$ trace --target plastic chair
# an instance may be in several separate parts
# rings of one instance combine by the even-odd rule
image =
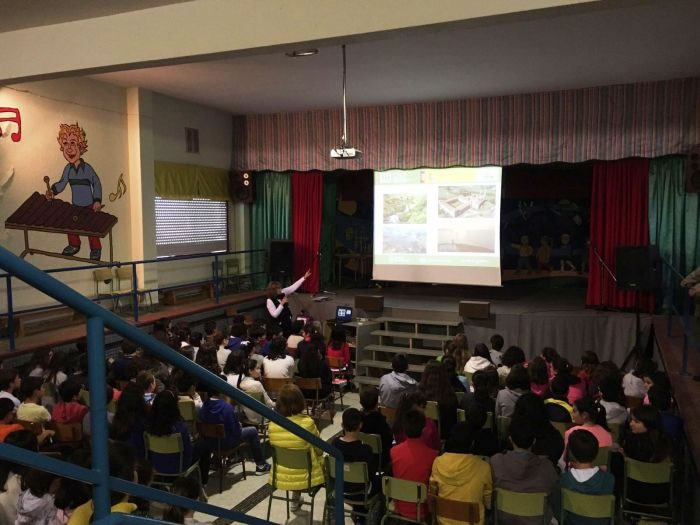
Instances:
[[[178,400],[178,408],[184,424],[186,425],[190,433],[190,434],[194,439],[197,435],[197,415],[194,401],[188,397],[181,396]]]
[[[499,511],[515,516],[522,517],[536,517],[541,516],[543,525],[547,525],[549,521],[547,518],[547,493],[531,493],[517,492],[499,488],[496,488],[494,499],[494,525],[498,525],[498,519]]]
[[[565,517],[567,512],[583,517],[587,518],[610,519],[610,525],[614,525],[615,519],[615,499],[614,495],[590,495],[577,492],[566,489],[561,489],[561,513],[559,521],[559,525],[566,525]]]
[[[458,409],[457,412],[457,422],[466,422],[466,414],[464,410],[462,409]]]
[[[228,449],[222,449],[222,443],[225,438],[225,429],[223,424],[210,424],[199,422],[197,424],[199,436],[206,439],[216,440],[217,445],[216,449],[213,453],[213,459],[219,473],[219,493],[223,492],[223,482],[226,460],[236,456],[234,463],[240,463],[243,471],[243,479],[246,479],[245,461],[240,449],[247,445],[242,442]]]
[[[551,425],[558,430],[562,437],[563,438],[564,438],[566,431],[573,426],[573,422],[560,422],[550,421]]]
[[[276,400],[280,392],[284,385],[293,382],[293,378],[274,378],[262,377],[260,380],[269,397]]]
[[[180,477],[188,477],[195,472],[199,475],[199,466],[198,462],[194,462],[191,466],[184,465],[184,447],[182,441],[182,435],[178,432],[163,436],[156,436],[144,431],[143,435],[146,454],[146,459],[153,463],[152,454],[179,454],[179,465],[178,472],[172,473],[159,472],[154,469],[151,484],[168,488]]]
[[[307,414],[313,417],[317,415],[317,411],[323,403],[328,403],[329,407],[330,420],[333,421],[334,413],[333,401],[334,397],[332,392],[323,398],[320,398],[320,392],[322,387],[321,378],[310,378],[294,377],[294,383],[303,391],[306,404]],[[313,392],[312,397],[307,397],[308,392]]]
[[[311,486],[313,464],[311,454],[313,453],[311,448],[305,449],[289,449],[272,446],[272,472],[270,478],[270,483],[272,487],[268,502],[267,520],[270,520],[272,501],[274,499],[286,502],[287,517],[288,521],[290,517],[289,503],[290,501],[289,490],[285,490],[285,496],[283,497],[274,495],[275,490],[278,490],[277,467],[282,466],[292,469],[305,470],[307,475],[307,486],[304,492],[309,495],[311,499],[310,503],[301,501],[301,505],[310,505],[309,524],[313,523],[314,497],[323,485]]]
[[[673,463],[666,461],[655,463],[643,462],[625,457],[624,462],[624,471],[623,492],[622,511],[623,515],[643,517],[664,520],[670,520],[675,523],[673,499]],[[666,503],[657,504],[640,502],[632,499],[628,496],[628,480],[651,485],[668,484],[668,498]]]
[[[365,444],[369,446],[372,450],[373,454],[377,455],[379,467],[381,471],[383,467],[382,462],[382,440],[380,435],[376,434],[360,433],[360,440]]]
[[[371,497],[368,494],[370,490],[370,481],[367,463],[361,462],[346,462],[343,466],[345,488],[348,483],[362,484],[362,489],[355,491],[344,491],[344,503],[351,505],[360,505],[367,508],[377,502],[380,496],[379,492]],[[326,487],[326,501],[324,507],[322,523],[326,524],[326,520],[329,510],[332,514],[335,508],[335,475],[336,461],[333,456],[325,456],[325,460],[324,464],[326,473],[326,478],[329,482]],[[369,508],[367,512],[345,509],[344,514],[350,517],[355,516],[361,516],[368,519],[369,513]]]
[[[438,404],[436,401],[427,401],[426,406],[425,413],[425,417],[435,420],[438,428],[439,435],[441,435],[441,425],[440,414]]]
[[[120,301],[126,294],[131,294],[137,284],[133,282],[133,277],[132,268],[129,266],[125,266],[116,268],[117,290],[115,290],[116,304],[114,309],[118,309]],[[139,301],[143,296],[148,296],[149,307],[153,307],[152,297],[150,291],[136,287],[137,297]],[[129,285],[128,288],[122,288],[121,281],[128,281]]]
[[[344,365],[343,358],[337,357],[327,356],[326,359],[331,372],[333,389],[337,388],[342,410],[344,410],[343,395],[343,389],[347,387],[348,380],[343,378],[338,377],[338,375],[347,371],[347,366]]]
[[[426,485],[422,483],[386,476],[382,477],[382,491],[386,499],[386,506],[387,510],[379,525],[383,525],[386,519],[390,518],[413,523],[428,525],[427,518],[423,521],[420,516],[420,511],[422,504],[426,502],[428,498],[428,490]],[[414,520],[403,516],[394,511],[392,505],[390,504],[392,500],[398,500],[405,502],[416,504],[416,519]]]
[[[112,307],[115,308],[116,306],[115,300],[114,283],[113,284],[114,277],[112,272],[112,268],[100,268],[93,271],[93,279],[95,283],[96,299],[107,298],[112,301]],[[109,287],[106,292],[100,292],[100,282]]]
[[[500,443],[507,443],[509,430],[511,423],[512,418],[507,416],[496,416],[496,429],[497,437]]]
[[[78,445],[82,444],[84,436],[83,435],[83,430],[82,423],[63,423],[53,422],[52,426],[55,431],[54,439],[56,443],[68,445]]]
[[[393,425],[396,415],[396,409],[388,407],[382,406],[381,405],[378,407],[381,414],[385,416],[387,422],[390,427]]]
[[[486,422],[482,428],[491,429],[493,430],[494,426],[493,427],[494,416],[493,412],[487,412],[487,418]]]
[[[431,510],[436,521],[440,523],[444,520],[453,520],[472,525],[480,524],[481,518],[480,504],[476,502],[472,502],[453,500],[431,495],[429,500]]]
[[[463,375],[467,378],[468,384],[469,382],[470,388],[473,384],[472,379],[474,373],[472,372],[463,372]],[[459,400],[460,402],[461,405],[461,400]]]
[[[593,466],[605,466],[609,468],[611,451],[610,447],[600,447],[598,453],[595,458],[593,462]]]

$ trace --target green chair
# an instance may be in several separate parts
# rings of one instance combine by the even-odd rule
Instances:
[[[382,455],[383,451],[382,446],[382,440],[380,435],[376,434],[360,433],[360,438],[363,443],[369,446],[372,450],[373,454],[377,455],[378,459],[378,465],[382,471]]]
[[[619,443],[620,441],[621,433],[622,429],[624,426],[624,424],[610,424],[609,422],[608,426],[613,439],[614,444],[615,443]]]
[[[531,493],[517,492],[499,488],[495,488],[494,511],[494,525],[498,524],[499,511],[515,516],[522,517],[537,517],[541,516],[543,525],[547,525],[549,522],[547,515],[547,493]]]
[[[568,512],[583,517],[587,518],[610,519],[610,525],[614,525],[615,521],[615,499],[614,495],[590,495],[577,492],[566,489],[561,489],[561,512],[559,525],[566,525],[565,517]]]
[[[564,438],[566,431],[573,426],[573,422],[560,422],[550,421],[550,422],[554,428],[558,430],[562,437],[563,438]]]
[[[226,464],[228,459],[235,458],[233,463],[240,463],[242,467],[243,479],[246,480],[245,460],[241,450],[248,445],[244,442],[241,442],[229,449],[223,449],[222,444],[226,436],[224,424],[212,424],[197,422],[197,428],[199,436],[209,441],[216,441],[216,446],[212,453],[212,460],[219,474],[219,493],[223,492],[223,480],[226,469]]]
[[[508,443],[508,436],[509,430],[511,423],[512,418],[507,416],[496,416],[496,431],[497,437],[500,443]]]
[[[420,514],[420,509],[427,500],[428,496],[428,490],[426,485],[422,483],[385,476],[382,479],[382,491],[386,499],[386,512],[379,525],[384,525],[385,520],[389,518],[419,524],[428,525],[427,519],[422,521]],[[394,511],[392,500],[398,500],[405,502],[416,504],[416,519],[414,520],[403,516]]]
[[[455,394],[457,398],[457,404],[458,406],[462,406],[462,403],[465,396],[466,392],[464,392],[456,391]]]
[[[372,496],[368,496],[370,489],[370,480],[367,463],[361,462],[348,462],[343,464],[344,481],[346,488],[348,483],[361,484],[363,489],[354,491],[344,490],[344,503],[351,505],[360,505],[367,508],[367,512],[346,509],[344,514],[350,517],[355,516],[361,516],[368,519],[369,513],[369,507],[377,503],[381,495],[378,493]],[[336,461],[334,457],[330,456],[326,456],[324,466],[328,482],[326,486],[326,500],[324,508],[322,523],[326,524],[326,519],[330,510],[331,516],[335,508],[335,477]]]
[[[466,422],[466,414],[464,410],[462,409],[458,409],[457,412],[457,422]]]
[[[186,425],[192,437],[195,438],[197,434],[197,417],[196,408],[193,400],[189,397],[181,396],[178,400],[178,408],[184,424]]]
[[[493,412],[487,412],[487,418],[486,423],[485,423],[483,428],[489,429],[493,429],[494,427],[493,426],[494,416]]]
[[[277,470],[279,466],[300,470],[305,470],[307,474],[307,487],[302,493],[308,494],[311,499],[311,503],[303,502],[300,505],[310,505],[309,524],[313,522],[314,500],[315,496],[323,485],[311,486],[313,464],[311,455],[313,452],[311,448],[303,449],[289,449],[272,446],[272,459],[273,461],[270,479],[271,490],[268,502],[267,520],[270,520],[272,501],[274,499],[286,502],[287,520],[290,518],[290,512],[289,505],[290,501],[289,490],[285,490],[285,497],[273,495],[278,488]]]
[[[463,374],[466,378],[470,387],[474,384],[473,383],[472,378],[474,373],[472,372],[463,372]]]
[[[600,447],[597,455],[593,462],[593,465],[598,467],[605,466],[609,468],[610,462],[610,458],[611,452],[610,447]]]
[[[196,462],[189,466],[183,464],[184,460],[184,448],[182,440],[182,435],[178,432],[163,436],[156,436],[145,431],[143,436],[145,447],[146,459],[153,463],[153,454],[160,454],[166,455],[179,454],[179,465],[178,472],[172,473],[165,473],[154,470],[151,485],[169,488],[179,477],[189,477],[192,473],[196,472],[198,481],[200,480],[199,473],[199,464]]]
[[[673,463],[666,461],[655,463],[642,462],[628,458],[624,458],[624,476],[622,510],[623,515],[663,520],[670,520],[675,523],[675,518],[673,500]],[[637,501],[629,497],[629,480],[652,485],[659,485],[664,484],[668,485],[668,498],[665,503],[655,504]]]
[[[427,401],[425,412],[425,417],[435,420],[438,428],[438,432],[441,437],[441,425],[439,409],[437,401]]]

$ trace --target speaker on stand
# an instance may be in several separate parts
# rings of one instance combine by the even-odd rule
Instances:
[[[230,190],[232,202],[237,203],[244,203],[249,204],[253,202],[254,198],[254,192],[252,172],[247,171],[243,172],[232,172],[230,176]]]
[[[284,285],[291,282],[294,263],[294,245],[292,240],[268,240],[267,245],[267,271],[271,281],[278,281]]]
[[[645,292],[655,292],[661,285],[661,260],[658,246],[654,245],[644,246],[617,246],[616,251],[616,268],[617,288],[635,292],[635,323],[636,333],[635,348],[627,356],[623,364],[623,369],[628,363],[633,356],[637,358],[642,356],[640,316],[640,293]]]

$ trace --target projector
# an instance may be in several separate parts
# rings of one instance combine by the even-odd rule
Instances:
[[[352,147],[342,147],[338,148],[334,148],[330,150],[330,157],[337,159],[356,159],[362,157],[362,152],[359,150]]]

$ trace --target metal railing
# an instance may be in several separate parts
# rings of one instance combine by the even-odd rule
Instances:
[[[264,249],[251,250],[229,251],[177,256],[173,256],[131,261],[117,261],[110,263],[43,270],[48,274],[93,270],[105,268],[119,268],[127,266],[131,266],[131,289],[121,293],[117,290],[110,292],[109,297],[131,297],[133,308],[133,319],[136,324],[139,319],[139,297],[147,293],[166,291],[194,285],[211,283],[213,287],[215,304],[220,302],[222,285],[230,280],[248,277],[252,279],[259,275],[266,275],[264,268],[264,260],[268,251]],[[186,282],[166,286],[151,288],[139,287],[136,269],[138,265],[146,265],[195,259],[213,259],[212,266],[212,278],[207,280]],[[50,310],[65,306],[61,304],[14,310],[13,302],[12,274],[0,274],[0,279],[5,279],[8,312],[0,312],[0,318],[7,317],[7,334],[11,351],[16,349],[16,337],[14,323],[15,315]],[[262,262],[260,271],[252,271],[244,274],[234,275],[224,275],[219,273],[219,267],[224,259],[229,256],[251,255],[251,268],[254,264],[255,254],[263,253],[265,257],[257,257]],[[97,301],[108,297],[98,295],[92,300]]]
[[[113,490],[249,524],[268,523],[264,520],[186,498],[110,476],[108,454],[108,427],[106,406],[104,352],[104,331],[105,327],[140,346],[148,353],[184,371],[198,380],[214,388],[313,445],[336,458],[335,523],[344,523],[343,500],[344,483],[343,456],[337,449],[229,384],[210,372],[146,334],[136,327],[0,246],[0,268],[38,290],[86,316],[87,321],[88,371],[91,400],[90,415],[91,430],[91,469],[82,468],[60,460],[0,443],[0,458],[88,483],[93,484],[94,524],[137,523],[160,523],[156,520],[118,514],[110,515],[110,491]]]

